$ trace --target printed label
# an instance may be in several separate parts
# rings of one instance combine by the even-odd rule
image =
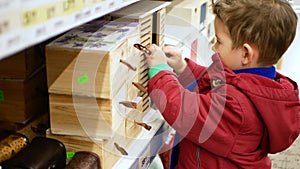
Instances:
[[[37,8],[23,12],[22,17],[22,23],[24,27],[27,27],[36,25],[44,22],[47,21],[48,14],[46,13],[48,12],[46,8],[44,7],[39,7]]]
[[[67,160],[68,158],[72,158],[75,154],[75,152],[73,151],[69,151],[71,152],[66,152],[66,156]]]
[[[77,81],[79,85],[82,85],[89,81],[90,79],[87,74],[84,74],[84,75],[78,78]]]
[[[4,99],[4,93],[1,89],[0,91],[0,101],[3,101]]]

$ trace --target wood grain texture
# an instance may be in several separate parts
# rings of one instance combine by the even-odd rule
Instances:
[[[3,121],[10,122],[21,123],[25,124],[27,122],[36,115],[40,115],[44,113],[48,112],[48,101],[46,81],[46,76],[45,67],[43,66],[36,70],[36,72],[31,78],[25,79],[0,79],[1,100],[0,103],[0,120]]]

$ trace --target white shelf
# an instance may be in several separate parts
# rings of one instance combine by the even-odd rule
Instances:
[[[132,169],[134,168],[145,169],[149,168],[149,166],[154,158],[159,152],[164,145],[168,138],[170,133],[173,129],[164,121],[159,111],[158,110],[150,109],[143,121],[152,126],[151,130],[149,131],[143,129],[140,133],[127,148],[128,156],[124,156],[118,160],[116,164],[114,165],[113,169],[123,169],[128,168]]]
[[[13,1],[9,0],[1,0],[0,5],[0,60],[13,54],[28,47],[39,43],[64,32],[72,28],[122,8],[140,0],[42,0],[44,1],[36,0],[17,0]]]

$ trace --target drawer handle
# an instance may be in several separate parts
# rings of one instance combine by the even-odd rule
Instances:
[[[135,45],[134,43],[134,47],[145,53],[149,55],[151,55],[151,51],[149,50],[144,46],[140,44],[136,43]]]
[[[136,110],[137,106],[137,103],[130,101],[122,101],[118,103],[121,104],[129,108],[135,108]]]
[[[146,88],[139,83],[135,82],[132,82],[133,85],[141,91],[146,93],[147,92],[147,88]]]
[[[134,121],[137,125],[139,125],[143,127],[147,130],[150,131],[152,127],[151,126],[146,124],[146,123]]]
[[[134,71],[135,71],[138,69],[127,62],[122,59],[120,59],[120,62],[125,65],[130,69]]]
[[[115,146],[117,150],[121,152],[122,155],[128,155],[127,151],[116,143],[114,143]]]

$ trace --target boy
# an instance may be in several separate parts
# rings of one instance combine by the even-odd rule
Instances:
[[[179,158],[176,168],[227,169],[249,168],[258,169],[271,169],[271,163],[267,153],[276,153],[284,150],[290,146],[299,134],[300,109],[299,96],[297,84],[288,78],[276,72],[274,65],[285,52],[294,39],[297,22],[297,16],[286,0],[220,0],[212,2],[212,8],[215,15],[215,29],[217,41],[212,48],[217,53],[212,56],[213,63],[207,68],[198,65],[191,60],[182,58],[178,50],[169,46],[162,50],[155,45],[151,45],[147,48],[152,52],[146,55],[149,69],[148,93],[165,119],[180,135],[182,139],[179,145]],[[168,65],[173,68],[175,73],[171,72]]]

